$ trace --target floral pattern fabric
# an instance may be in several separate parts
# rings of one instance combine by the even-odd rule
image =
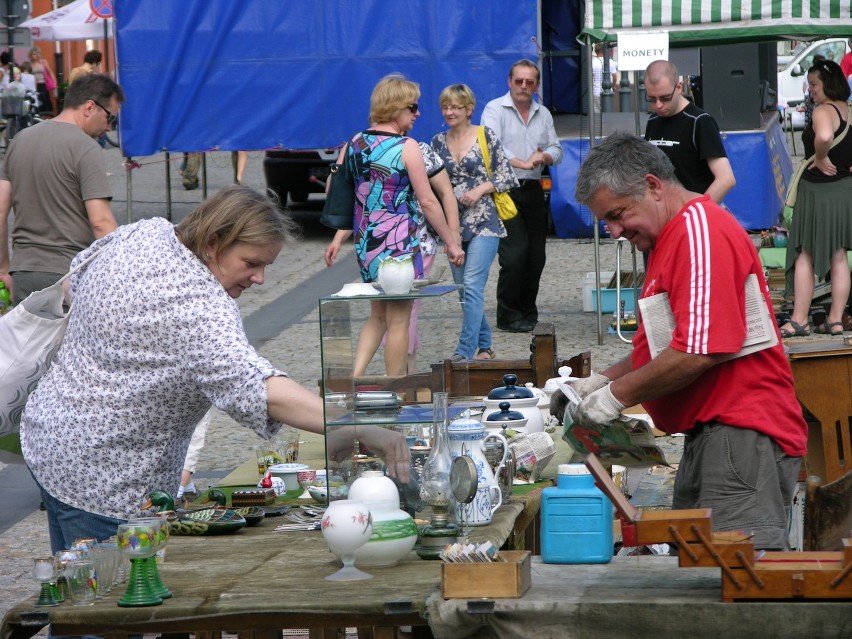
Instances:
[[[414,195],[407,170],[402,159],[402,153],[407,137],[383,132],[368,130],[356,134],[350,142],[347,159],[355,179],[356,196],[355,215],[355,248],[363,282],[372,282],[378,280],[378,266],[384,258],[412,255],[416,277],[423,278],[423,265],[418,232],[423,220],[423,215]]]
[[[447,169],[457,198],[461,197],[464,193],[489,180],[484,163],[484,157],[477,139],[457,164],[447,146],[447,132],[441,132],[433,137],[431,144],[443,161]],[[492,198],[490,195],[481,198],[473,207],[466,207],[459,202],[461,238],[463,242],[468,242],[474,237],[479,235],[503,238],[507,235]],[[502,192],[518,187],[519,183],[502,146],[492,130],[486,126],[485,131],[491,162],[491,178],[496,190]]]
[[[427,222],[424,214],[422,224],[418,229],[418,235],[420,242],[420,247],[422,255],[436,255],[438,246],[438,239],[436,233]],[[420,148],[426,168],[427,175],[430,179],[445,169],[443,161],[429,144],[421,141],[417,143]]]
[[[266,378],[284,374],[258,355],[247,339],[238,307],[207,267],[177,239],[173,225],[161,217],[123,226],[77,255],[73,266],[107,241],[111,244],[90,264],[71,278],[72,310],[64,341],[53,363],[29,399],[21,421],[21,440],[25,461],[41,486],[53,497],[73,507],[104,516],[123,519],[136,515],[152,489],[175,493],[193,430],[212,403],[266,439],[282,426],[267,416]]]

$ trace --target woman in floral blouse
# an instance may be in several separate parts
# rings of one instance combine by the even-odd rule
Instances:
[[[494,132],[486,127],[485,132],[490,158],[490,179],[484,163],[484,155],[478,140],[478,127],[470,122],[475,106],[475,97],[469,87],[463,84],[455,84],[444,88],[439,97],[440,106],[449,130],[438,134],[432,140],[432,146],[443,160],[450,176],[459,205],[462,246],[466,257],[463,265],[450,264],[456,284],[463,284],[462,298],[463,310],[462,328],[458,344],[452,357],[456,361],[467,359],[490,359],[494,357],[492,346],[492,332],[484,311],[484,292],[491,265],[497,254],[500,238],[507,235],[490,193],[506,191],[520,185]]]
[[[21,442],[24,459],[43,492],[53,552],[69,547],[76,538],[108,539],[123,520],[138,515],[151,490],[165,490],[174,495],[194,427],[212,404],[267,440],[285,423],[317,434],[324,431],[322,400],[257,353],[247,340],[236,299],[250,286],[263,284],[265,268],[276,259],[284,243],[293,240],[294,223],[280,214],[271,199],[242,186],[232,186],[207,199],[176,226],[160,217],[117,228],[75,257],[72,266],[104,247],[94,260],[70,279],[72,310],[64,340],[52,364],[30,396],[21,420]],[[383,456],[392,474],[407,482],[410,457],[402,434],[369,425],[358,430],[358,439]],[[352,434],[336,429],[328,438],[331,449],[351,451]]]

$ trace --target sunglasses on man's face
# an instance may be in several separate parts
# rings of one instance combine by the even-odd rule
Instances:
[[[534,79],[520,78],[513,78],[513,84],[518,87],[528,86],[532,88],[537,85],[538,81]]]
[[[110,127],[114,126],[115,122],[117,121],[117,117],[102,105],[95,100],[93,98],[92,101],[94,104],[105,112],[107,118],[107,122]]]
[[[659,101],[661,103],[667,103],[673,100],[674,96],[678,89],[679,83],[675,87],[670,94],[661,96],[656,96],[646,95],[646,100],[648,104],[653,104]]]

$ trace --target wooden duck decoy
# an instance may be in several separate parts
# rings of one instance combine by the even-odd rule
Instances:
[[[160,512],[168,513],[169,529],[171,535],[211,535],[235,532],[246,526],[246,519],[232,510],[224,508],[213,507],[190,511],[175,511],[173,498],[167,493],[163,491],[152,491],[147,502],[143,506],[143,510],[157,505]]]

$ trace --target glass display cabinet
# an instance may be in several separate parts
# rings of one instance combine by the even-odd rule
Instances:
[[[322,391],[325,401],[326,457],[330,496],[338,496],[331,483],[351,484],[362,469],[383,469],[381,445],[387,431],[396,431],[406,438],[406,444],[410,449],[415,473],[429,450],[433,422],[432,393],[444,390],[444,359],[449,358],[457,342],[461,326],[461,309],[457,286],[437,284],[416,289],[406,295],[385,295],[377,290],[375,294],[349,296],[337,295],[321,298],[319,303],[322,373]],[[389,376],[385,374],[384,346],[380,345],[363,374],[358,376],[353,375],[357,350],[363,327],[370,316],[373,301],[412,301],[412,321],[416,318],[418,336],[416,352],[409,358],[407,375]],[[451,415],[462,410],[461,406],[451,405]],[[402,495],[415,500],[415,494]]]

